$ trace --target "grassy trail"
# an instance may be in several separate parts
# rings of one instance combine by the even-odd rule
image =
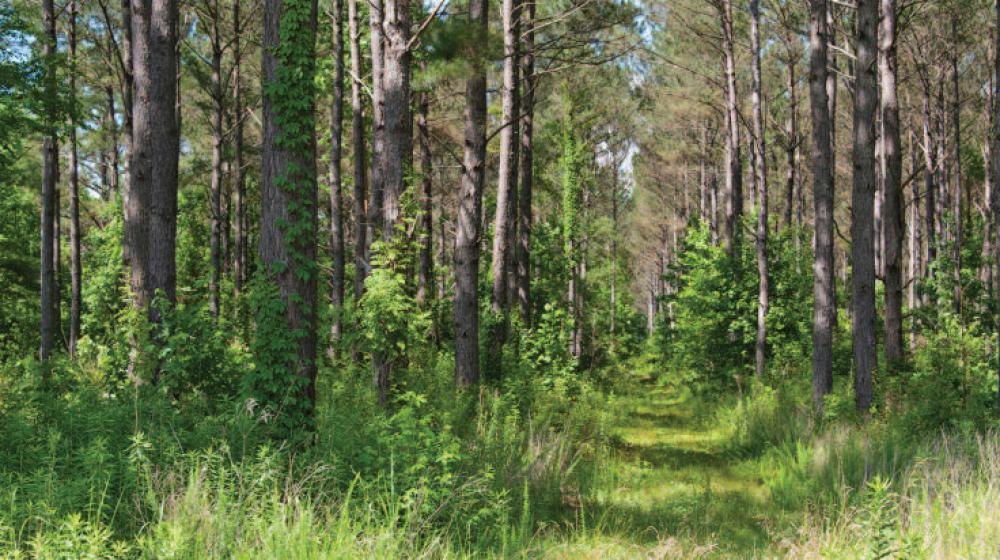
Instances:
[[[576,543],[562,547],[552,558],[602,558],[747,557],[765,553],[774,538],[767,529],[775,527],[782,515],[779,508],[770,503],[769,493],[754,459],[743,459],[729,451],[729,434],[696,417],[694,407],[673,390],[642,382],[634,393],[617,397],[615,403],[620,412],[613,430],[617,449],[600,470],[595,488],[583,501],[582,525],[585,532],[590,525],[590,535],[577,535]]]

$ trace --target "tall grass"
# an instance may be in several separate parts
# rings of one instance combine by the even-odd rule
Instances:
[[[833,517],[814,514],[802,524],[799,534],[784,545],[784,553],[790,558],[995,558],[1000,552],[1000,433],[990,431],[977,436],[942,436],[916,453],[913,462],[898,470],[892,478],[875,477],[857,492],[853,499],[845,501]]]

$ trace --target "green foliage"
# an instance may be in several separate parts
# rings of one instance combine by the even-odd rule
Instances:
[[[899,382],[904,402],[899,404],[903,409],[905,424],[916,433],[935,432],[943,428],[970,430],[987,426],[995,412],[997,388],[995,347],[996,336],[981,334],[977,325],[963,326],[956,316],[944,313],[938,319],[938,330],[926,334],[926,341],[914,355],[912,372],[903,375]]]
[[[711,243],[708,227],[701,225],[688,229],[683,246],[666,279],[675,289],[662,303],[670,309],[658,332],[659,351],[675,382],[689,383],[699,391],[716,391],[735,389],[739,378],[750,376],[756,328],[757,275],[752,273],[754,255],[749,244],[745,244],[738,260],[729,259],[722,248]],[[796,250],[794,238],[800,232],[787,232],[770,243],[768,255],[772,282],[771,303],[768,319],[769,370],[773,376],[784,372],[801,373],[811,349],[811,269],[806,252]]]
[[[0,304],[0,363],[23,357],[22,350],[37,347],[38,297],[37,293],[38,265],[38,216],[29,200],[12,184],[0,177],[0,251],[0,285],[4,286]]]
[[[302,167],[301,160],[314,150],[315,119],[314,108],[316,64],[315,51],[315,29],[312,3],[307,0],[288,0],[281,4],[278,40],[271,54],[275,57],[274,77],[264,85],[264,94],[270,103],[274,119],[276,148],[293,155],[274,183],[286,194],[285,217],[276,224],[282,232],[288,262],[269,263],[270,269],[256,275],[252,298],[257,324],[253,349],[257,363],[244,384],[246,394],[277,415],[276,434],[287,437],[303,435],[299,428],[313,428],[313,403],[306,390],[313,381],[296,364],[309,358],[298,355],[298,344],[316,325],[294,328],[289,325],[286,314],[293,305],[303,318],[314,314],[313,304],[300,293],[279,293],[272,275],[290,273],[301,281],[308,281],[318,274],[317,262],[302,247],[315,245],[315,174]]]
[[[312,427],[312,404],[302,399],[303,389],[309,380],[290,371],[289,364],[294,363],[298,337],[303,334],[293,332],[288,327],[285,317],[286,304],[282,300],[274,283],[260,271],[255,277],[250,293],[250,300],[256,322],[251,348],[254,358],[254,365],[244,376],[242,393],[274,419],[273,426],[274,434],[279,437],[294,436],[302,426]]]

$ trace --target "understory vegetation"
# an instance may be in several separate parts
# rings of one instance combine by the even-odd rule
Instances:
[[[0,560],[662,559],[687,558],[980,559],[1000,554],[1000,0],[0,0]]]

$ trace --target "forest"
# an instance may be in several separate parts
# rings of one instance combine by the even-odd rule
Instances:
[[[998,558],[1000,543],[1000,1],[979,0],[0,0],[0,559],[683,558]]]

